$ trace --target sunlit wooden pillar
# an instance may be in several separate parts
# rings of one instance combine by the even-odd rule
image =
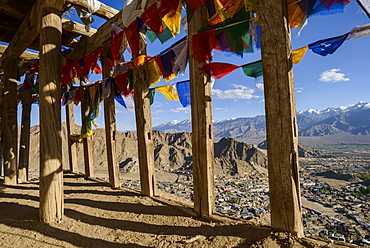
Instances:
[[[152,121],[150,105],[149,86],[147,81],[148,75],[148,68],[146,62],[143,66],[134,69],[134,85],[135,95],[134,93],[136,123],[138,139],[138,150],[141,186],[141,194],[149,196],[154,196],[156,193],[155,170],[154,159],[154,148],[152,126]],[[146,43],[145,36],[141,32],[140,52],[133,54],[133,59],[141,55],[146,55]]]
[[[40,10],[40,54],[39,89],[40,98],[39,103],[40,113],[40,207],[39,212],[41,220],[47,223],[57,222],[62,219],[64,206],[63,197],[62,147],[61,128],[61,79],[60,75],[61,59],[61,44],[62,32],[61,11],[63,4],[63,0],[45,0],[43,6]]]
[[[87,178],[95,178],[94,156],[93,149],[93,136],[88,136],[90,137],[84,138],[82,139],[83,145],[84,156],[85,176]],[[89,88],[87,87],[80,87],[81,97],[81,112],[82,124],[84,120],[84,119],[88,114],[90,109],[89,105],[89,101],[87,97],[86,97],[89,90]]]
[[[116,143],[116,119],[114,97],[114,86],[111,82],[110,86],[111,92],[108,98],[104,99],[104,113],[105,123],[106,141],[108,168],[109,182],[112,187],[116,188],[120,187],[120,176],[119,165],[117,160]],[[107,78],[112,76],[112,69],[108,68],[103,63],[103,79]]]
[[[4,171],[4,183],[10,185],[15,185],[17,182],[17,134],[18,132],[17,119],[17,58],[16,57],[5,57],[4,65],[3,100],[3,135],[2,139],[3,145]]]
[[[4,176],[4,171],[3,154],[3,77],[1,77],[0,80],[0,176]]]
[[[71,139],[71,135],[75,135],[76,131],[75,119],[74,114],[74,105],[75,104],[71,103],[65,106],[66,116],[67,133],[68,141],[68,145],[69,163],[69,167],[71,172],[78,173],[77,154],[76,144],[76,140],[75,139]],[[70,86],[67,87],[70,88]]]
[[[206,63],[198,63],[194,58],[192,52],[192,41],[191,37],[189,41],[190,55],[190,74],[191,104],[192,126],[193,177],[194,191],[194,211],[200,215],[210,216],[214,210],[214,140],[212,118],[211,85],[209,76],[200,73],[199,69]],[[189,22],[189,36],[196,34],[201,27],[208,25],[207,19],[208,13],[205,5],[195,10]]]
[[[303,237],[303,232],[298,161],[298,142],[296,118],[296,110],[294,94],[294,85],[291,56],[291,41],[289,24],[288,19],[288,8],[286,0],[259,0],[259,10],[261,25],[261,38],[263,69],[265,100],[266,120],[268,151],[268,164],[271,218],[271,226],[276,229],[290,232],[300,237]]]
[[[21,133],[20,138],[19,158],[18,177],[18,183],[26,182],[28,180],[29,162],[30,138],[30,125],[31,125],[30,121],[32,101],[34,78],[28,74],[26,74],[25,84],[28,84],[28,86],[22,86],[25,88],[29,87],[28,89],[23,91],[22,108]]]

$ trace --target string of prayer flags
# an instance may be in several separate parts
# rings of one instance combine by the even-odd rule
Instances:
[[[248,76],[256,78],[260,76],[262,76],[262,60],[261,60],[254,62],[244,65],[241,66],[245,75]]]
[[[299,63],[304,56],[308,48],[308,46],[306,46],[301,48],[300,48],[292,51],[292,65],[295,65]]]
[[[148,39],[152,44],[157,38],[163,44],[167,41],[173,37],[171,32],[169,28],[164,24],[163,23],[164,29],[163,33],[157,34],[149,30],[147,30],[146,34]]]
[[[83,96],[86,97],[90,96],[90,110],[89,112],[84,119],[82,123],[81,132],[81,136],[80,134],[79,140],[92,136],[92,128],[91,124],[94,124],[94,126],[97,126],[93,119],[97,118],[99,115],[99,110],[100,96],[99,87],[90,87],[87,95]]]
[[[370,24],[364,24],[366,25],[358,26],[354,27],[349,33],[348,39],[363,38],[361,37],[369,36],[370,34]]]
[[[214,62],[212,63],[206,64],[206,65],[199,69],[200,70],[215,78],[216,79],[220,79],[225,76],[229,74],[233,71],[238,68],[240,68],[240,66],[235,65],[227,63]]]
[[[318,41],[308,45],[309,47],[313,52],[323,56],[327,56],[329,54],[333,54],[343,43],[347,38],[349,34],[347,32],[347,34],[331,38]]]
[[[179,96],[177,90],[172,86],[174,85],[167,85],[163,86],[157,87],[155,89],[159,92],[163,94],[166,98],[166,99],[170,100],[174,100],[179,101]]]
[[[184,81],[176,83],[176,87],[180,101],[183,107],[186,107],[190,105],[191,104],[190,89],[190,80],[186,80],[188,81]]]

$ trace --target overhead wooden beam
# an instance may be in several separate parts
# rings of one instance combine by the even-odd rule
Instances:
[[[85,25],[75,22],[66,18],[62,18],[62,26],[63,30],[64,30],[77,34],[90,37],[91,36],[95,33],[96,33],[97,30],[91,27],[88,33],[85,29]]]
[[[204,215],[209,216],[213,213],[214,209],[214,139],[212,119],[211,84],[209,76],[199,74],[199,69],[207,63],[197,63],[192,55],[192,39],[190,39],[189,47],[190,49],[190,74],[191,104],[192,126],[192,146],[193,162],[192,166],[193,170],[194,200],[194,210],[200,216]],[[189,36],[196,34],[198,30],[208,24],[208,12],[204,3],[200,8],[194,10],[193,15],[189,23]]]
[[[40,116],[40,207],[39,211],[40,219],[47,223],[53,223],[61,221],[64,209],[63,192],[62,150],[61,123],[61,83],[60,72],[61,62],[60,55],[62,32],[62,24],[60,15],[64,4],[64,0],[45,0],[36,2],[41,2],[44,4],[38,8],[38,12],[41,18],[36,22],[40,24],[40,67],[39,78],[40,98],[39,102]]]
[[[108,6],[101,2],[101,3],[100,7],[98,11],[93,14],[96,15],[102,18],[107,20],[115,16],[119,11],[115,9],[112,7]],[[80,7],[86,9],[88,8],[88,5],[86,0],[67,0],[67,3],[71,4],[71,5]]]
[[[11,44],[9,43],[11,42],[14,35],[15,34],[8,33],[2,32],[4,33],[0,33],[0,41]],[[33,42],[27,46],[27,48],[38,51],[39,49],[39,43],[37,42]],[[2,60],[0,57],[0,68],[2,68],[3,67]],[[3,58],[5,58],[6,54],[4,57],[5,50],[3,53]]]
[[[35,59],[39,57],[39,54],[37,53],[32,52],[28,51],[24,51],[19,57],[20,59],[29,60]],[[0,55],[2,55],[5,51],[7,48],[7,46],[3,45],[0,44]]]
[[[20,0],[0,0],[0,9],[4,9],[11,12],[25,16],[27,15],[32,7],[32,4],[26,1]]]
[[[298,130],[296,122],[296,109],[294,93],[294,85],[291,55],[291,40],[288,16],[288,8],[286,0],[259,0],[259,10],[261,25],[261,47],[263,66],[263,72],[266,116],[268,166],[271,220],[271,226],[275,229],[291,232],[299,237],[303,237],[303,225],[302,220],[299,172],[298,159]]]
[[[125,26],[122,23],[122,10],[114,16],[110,19],[105,22],[97,31],[94,35],[87,39],[81,42],[76,46],[74,48],[67,56],[69,58],[74,61],[78,60],[90,54],[100,47],[106,42],[110,39],[110,33],[112,30],[112,25],[113,23],[117,25],[122,28]],[[147,8],[156,1],[154,0],[147,0]]]

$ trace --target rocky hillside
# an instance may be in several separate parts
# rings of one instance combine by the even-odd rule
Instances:
[[[299,144],[298,147],[298,156],[301,157],[317,157],[324,154],[321,151],[313,149],[309,147]],[[258,148],[267,150],[267,142],[266,140],[262,142],[258,145]]]
[[[267,174],[267,156],[257,148],[235,140],[231,138],[225,138],[215,144],[215,175],[242,175],[259,176]],[[158,131],[154,131],[153,135],[155,148],[155,165],[157,171],[175,174],[178,176],[182,175],[183,179],[187,179],[187,175],[191,174],[192,164],[192,153],[191,134],[186,132],[171,134]],[[137,150],[137,138],[136,133],[130,132],[123,133],[117,132],[116,136],[118,160],[122,173],[137,173],[139,170],[139,166]],[[99,170],[106,171],[107,163],[106,158],[105,137],[105,133],[104,129],[94,130],[93,141],[94,139],[94,153],[95,167]],[[39,167],[39,146],[38,142],[39,136],[39,126],[34,126],[31,130],[31,156],[30,165],[31,169]],[[67,154],[63,158],[64,165],[68,165],[68,158],[66,132],[65,126],[63,126],[63,154]],[[83,168],[83,155],[82,144],[78,143],[77,148],[79,168]],[[69,166],[63,166],[67,169]]]

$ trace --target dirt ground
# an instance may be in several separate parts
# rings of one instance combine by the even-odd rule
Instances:
[[[337,244],[331,244],[328,240],[298,239],[286,233],[280,232],[271,232],[270,228],[250,225],[243,221],[226,218],[222,218],[218,221],[207,221],[191,217],[173,206],[165,204],[127,189],[112,189],[97,181],[86,180],[79,175],[64,174],[65,215],[61,223],[55,223],[48,225],[38,220],[38,181],[33,181],[15,186],[5,186],[0,183],[0,247],[100,247],[134,247],[265,247],[347,247]]]

